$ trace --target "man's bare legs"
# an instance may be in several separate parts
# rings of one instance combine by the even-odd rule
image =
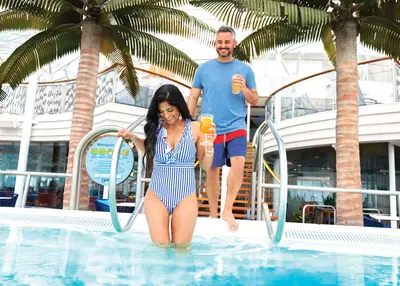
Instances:
[[[209,217],[212,218],[217,218],[218,216],[218,201],[220,193],[220,186],[219,179],[220,167],[216,167],[218,168],[211,168],[207,171],[206,184],[206,188],[208,199],[210,211],[210,213]]]
[[[237,230],[238,225],[233,215],[232,211],[233,205],[243,181],[244,166],[245,162],[245,157],[240,156],[230,157],[231,167],[228,175],[227,182],[227,195],[224,209],[221,217],[226,220],[231,230]]]

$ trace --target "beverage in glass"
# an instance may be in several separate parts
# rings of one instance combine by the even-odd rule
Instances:
[[[240,91],[240,86],[234,82],[235,78],[239,75],[237,74],[236,74],[232,76],[232,93],[234,94],[238,94]]]
[[[213,119],[213,115],[211,114],[201,114],[200,117],[200,130],[205,136],[206,141],[205,141],[202,143],[201,144],[205,146],[210,145],[212,144],[207,141],[207,136],[210,132],[210,128],[214,128]]]

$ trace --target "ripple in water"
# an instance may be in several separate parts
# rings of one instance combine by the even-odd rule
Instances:
[[[191,245],[187,247],[157,247],[152,244],[147,233],[124,233],[53,229],[24,227],[0,227],[0,285],[180,285],[208,285],[212,284],[225,285],[266,285],[396,285],[400,278],[398,271],[399,258],[362,256],[299,250],[290,250],[282,248],[269,248],[268,244],[258,243],[234,237],[224,238],[195,236]]]

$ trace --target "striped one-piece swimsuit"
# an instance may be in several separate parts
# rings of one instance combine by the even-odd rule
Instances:
[[[167,131],[162,125],[161,121],[158,127],[158,130],[154,153],[154,166],[151,177],[149,188],[164,204],[171,215],[177,205],[185,198],[196,191],[196,187],[194,167],[196,156],[196,148],[192,133],[191,122],[188,118],[185,122],[184,130],[182,136],[173,151],[170,146],[166,141]]]

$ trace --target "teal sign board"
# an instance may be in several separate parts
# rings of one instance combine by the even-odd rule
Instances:
[[[107,136],[95,141],[88,151],[86,157],[86,168],[89,175],[92,180],[99,184],[108,186],[109,182],[111,163],[115,145],[117,138],[113,136]],[[124,181],[129,176],[132,171],[134,163],[134,158],[132,150],[127,143],[123,141],[119,157],[117,169],[116,183],[118,184]]]

